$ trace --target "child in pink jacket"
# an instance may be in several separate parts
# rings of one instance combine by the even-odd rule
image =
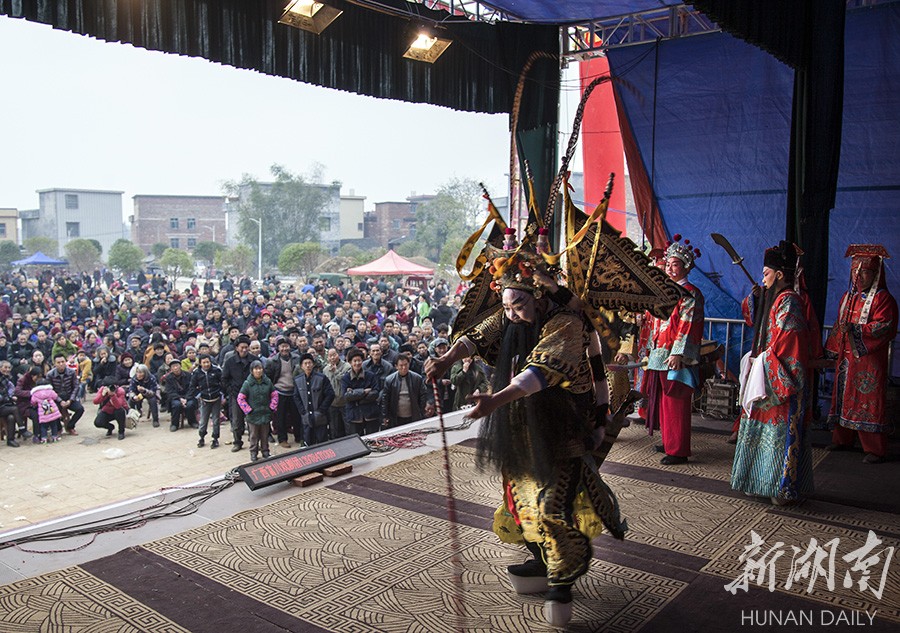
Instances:
[[[50,442],[60,441],[61,427],[60,420],[62,416],[57,404],[58,396],[47,380],[41,380],[31,391],[31,404],[37,408],[39,426],[40,444],[48,443],[48,434]]]

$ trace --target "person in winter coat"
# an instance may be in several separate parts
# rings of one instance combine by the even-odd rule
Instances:
[[[487,392],[489,387],[485,373],[481,367],[471,355],[454,364],[450,372],[450,380],[454,390],[453,410],[457,410],[468,403],[468,397],[474,393],[482,394]]]
[[[170,431],[177,431],[184,422],[193,428],[197,428],[197,406],[196,393],[190,390],[191,378],[189,374],[182,371],[180,359],[172,358],[169,362],[170,371],[165,376],[165,389],[168,400],[168,406],[171,417]]]
[[[327,441],[329,426],[329,410],[335,397],[334,391],[331,383],[325,375],[315,370],[315,357],[307,352],[301,356],[300,363],[301,371],[294,380],[293,398],[301,419],[303,441],[308,446]]]
[[[271,380],[264,374],[262,361],[254,360],[250,366],[251,373],[241,387],[236,400],[237,405],[242,411],[249,426],[250,436],[250,453],[251,461],[258,461],[258,450],[261,450],[263,459],[270,457],[268,438],[272,412],[277,409],[278,401],[278,393],[274,388]]]
[[[231,425],[234,441],[232,452],[237,452],[243,449],[243,437],[245,429],[245,416],[243,410],[236,404],[236,399],[243,385],[250,374],[251,363],[259,358],[249,352],[250,338],[243,335],[237,338],[234,353],[225,360],[222,369],[222,378],[223,386],[229,399],[229,413],[231,420]]]
[[[125,436],[125,423],[128,406],[125,390],[120,386],[116,385],[114,378],[108,376],[102,383],[93,400],[94,404],[98,405],[99,409],[94,421],[94,427],[103,428],[107,430],[106,437],[111,436],[115,427],[111,423],[112,419],[116,421],[118,428],[118,439],[123,440]]]
[[[68,413],[68,419],[66,425],[66,432],[71,435],[77,435],[75,428],[78,421],[84,413],[84,408],[79,399],[80,385],[78,371],[67,366],[67,357],[59,353],[54,359],[54,368],[46,375],[48,380],[57,396],[57,405],[61,413]]]
[[[56,403],[58,396],[46,379],[41,379],[31,391],[31,404],[36,408],[39,422],[39,432],[35,434],[40,437],[40,444],[59,441],[61,430],[60,419],[62,415]]]
[[[363,352],[358,348],[354,347],[347,354],[347,361],[350,365],[350,370],[342,378],[341,384],[345,402],[344,416],[346,429],[348,434],[357,433],[361,435],[377,432],[380,426],[379,417],[380,412],[378,404],[379,394],[378,380],[373,373],[363,368]]]
[[[95,393],[103,383],[106,378],[114,378],[117,364],[116,359],[111,353],[109,348],[105,345],[98,347],[94,360],[92,369],[93,379],[91,387]]]
[[[56,336],[55,342],[51,350],[51,358],[56,358],[57,355],[62,354],[67,359],[73,356],[77,353],[77,346],[63,333],[61,333]]]
[[[130,385],[132,375],[134,367],[134,358],[130,352],[123,352],[120,357],[115,372],[115,383],[119,386],[126,387]]]
[[[329,412],[330,439],[342,438],[346,433],[344,422],[344,401],[342,383],[343,376],[350,371],[350,364],[341,359],[336,349],[332,348],[327,350],[327,363],[322,371],[331,384],[336,397],[332,402]]]
[[[135,373],[131,380],[128,392],[129,400],[129,406],[136,409],[143,415],[143,402],[147,402],[149,406],[149,414],[152,419],[152,427],[159,427],[159,411],[158,407],[159,391],[158,384],[155,377],[150,372],[146,365],[140,364],[135,367]]]
[[[20,413],[20,417],[23,421],[30,418],[32,420],[33,434],[33,441],[36,443],[40,441],[39,432],[39,421],[36,407],[31,404],[31,391],[36,385],[43,375],[40,367],[31,367],[31,368],[20,376],[17,381],[15,391],[16,402]]]
[[[418,421],[428,416],[433,415],[434,409],[432,392],[427,388],[422,376],[409,370],[410,364],[410,356],[405,353],[398,356],[397,361],[397,370],[386,377],[381,395],[381,409],[384,428],[391,428]]]
[[[7,445],[15,448],[19,447],[16,437],[17,430],[22,427],[20,415],[15,399],[15,383],[12,378],[11,371],[11,364],[6,359],[0,362],[0,422],[5,422],[7,433]],[[27,431],[22,429],[23,439]]]
[[[277,354],[265,362],[264,371],[279,393],[279,405],[273,417],[275,435],[281,447],[286,448],[291,448],[288,438],[289,431],[293,431],[298,444],[301,436],[299,411],[296,406],[294,377],[300,370],[300,359],[296,354],[292,353],[289,340],[280,335],[276,340]]]
[[[212,363],[212,359],[208,354],[200,355],[199,367],[192,372],[189,391],[199,399],[200,415],[198,448],[202,448],[205,444],[205,438],[210,418],[213,424],[211,449],[218,448],[220,433],[220,415],[224,393],[221,369]]]

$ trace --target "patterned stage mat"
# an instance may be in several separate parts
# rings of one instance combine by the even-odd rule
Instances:
[[[155,611],[78,567],[73,567],[0,587],[0,630],[7,632],[44,632],[57,631],[69,633],[87,632],[96,633],[171,633],[190,632]]]
[[[453,477],[454,496],[457,499],[495,508],[499,502],[502,489],[502,480],[499,474],[489,471],[481,471],[476,464],[476,449],[467,446],[455,445],[449,448],[451,470]],[[443,451],[437,450],[420,456],[415,460],[407,460],[389,465],[368,474],[368,477],[440,495],[447,495],[447,485],[444,470],[444,460]]]
[[[487,531],[458,525],[465,615],[461,623],[450,597],[455,593],[447,522],[339,491],[321,488],[144,546],[150,551],[254,599],[330,631],[549,631],[543,623],[541,596],[515,596],[506,580],[505,565],[524,560],[522,549],[501,544]],[[592,571],[578,582],[572,631],[633,631],[677,596],[686,583],[643,571],[595,560]]]
[[[710,559],[732,535],[747,524],[746,514],[757,504],[749,500],[738,499],[604,473],[603,479],[617,495],[622,515],[628,522],[627,540]],[[455,498],[494,508],[500,503],[502,486],[500,476],[478,470],[475,461],[475,449],[454,445],[450,450]],[[435,451],[417,459],[393,464],[368,475],[373,478],[441,495],[446,494],[446,482],[443,470],[443,453]]]
[[[875,532],[880,543],[859,558],[866,559],[868,580],[861,589],[860,580],[866,572],[852,569],[858,559],[850,554],[860,550],[867,542],[868,530],[851,529],[779,513],[769,511],[748,516],[745,527],[733,533],[731,538],[704,568],[704,572],[723,577],[723,587],[740,577],[747,568],[746,562],[759,563],[749,582],[750,586],[768,586],[774,569],[774,591],[786,592],[838,608],[867,611],[887,620],[900,623],[900,539]],[[752,543],[751,529],[762,539],[757,552],[751,552],[749,558],[741,562],[740,557]],[[759,573],[764,568],[761,585]]]
[[[687,464],[665,467],[661,467],[660,460],[664,456],[654,450],[654,446],[663,442],[658,431],[650,437],[643,426],[633,424],[621,431],[607,459],[613,462],[657,469],[665,468],[674,473],[725,481],[729,481],[734,457],[735,447],[726,443],[727,435],[693,431],[691,437],[691,456]],[[813,467],[817,467],[828,454],[824,449],[813,448]]]

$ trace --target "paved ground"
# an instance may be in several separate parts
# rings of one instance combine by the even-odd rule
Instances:
[[[26,441],[18,449],[0,445],[0,480],[3,492],[0,496],[0,532],[155,492],[162,488],[220,476],[237,466],[250,460],[247,448],[239,453],[231,453],[231,433],[222,428],[222,446],[214,450],[209,449],[210,435],[204,448],[197,448],[198,432],[187,427],[174,433],[169,430],[169,414],[160,413],[160,427],[154,429],[150,422],[142,421],[136,430],[127,430],[125,439],[119,442],[115,435],[106,439],[105,431],[92,426],[97,407],[90,403],[85,403],[86,412],[77,425],[78,436],[66,436],[58,443],[39,445]],[[273,447],[273,454],[287,450]]]

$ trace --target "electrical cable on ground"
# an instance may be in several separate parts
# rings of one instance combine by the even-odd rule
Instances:
[[[97,536],[104,533],[137,529],[156,519],[182,517],[195,514],[204,503],[235,484],[240,478],[235,468],[227,473],[220,479],[204,486],[177,486],[161,488],[162,497],[150,507],[134,510],[108,518],[96,520],[46,532],[27,535],[0,542],[0,550],[14,547],[25,553],[44,554],[52,554],[77,551],[86,548],[94,542]],[[58,541],[80,536],[90,537],[88,541],[79,546],[67,549],[41,550],[26,549],[22,545],[45,542]],[[173,500],[166,500],[165,496],[169,491],[191,490],[195,491]]]

